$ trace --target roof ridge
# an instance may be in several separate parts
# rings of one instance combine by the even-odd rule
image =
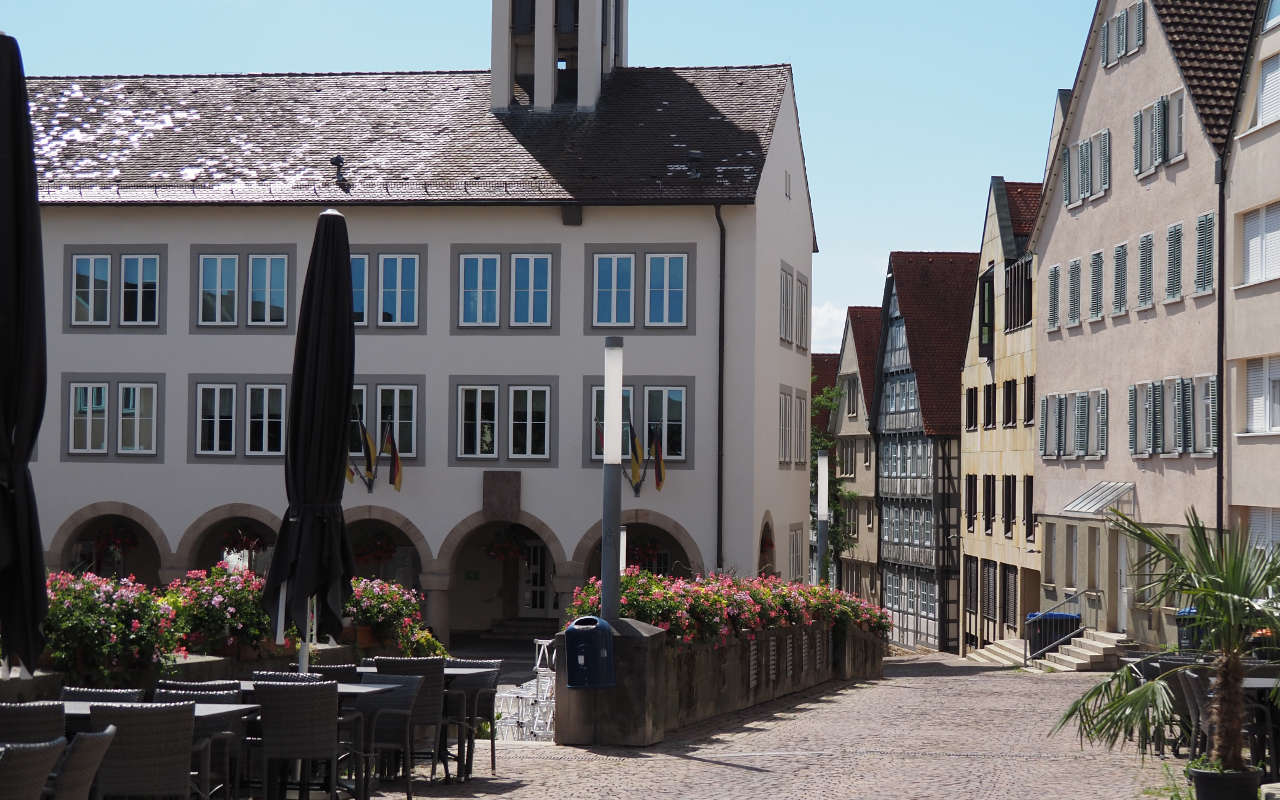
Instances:
[[[133,73],[76,74],[60,75],[27,75],[26,80],[114,79],[137,78],[229,78],[322,77],[404,76],[455,75],[487,75],[491,73],[491,69],[441,69],[437,70],[365,70],[333,71],[288,71],[244,72]],[[774,69],[783,67],[792,68],[790,63],[769,64],[678,66],[639,66],[619,67],[618,71],[640,72],[645,71],[690,71]]]

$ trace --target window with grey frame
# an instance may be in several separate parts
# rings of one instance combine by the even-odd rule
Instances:
[[[119,412],[117,434],[117,451],[122,454],[153,455],[157,452],[156,434],[157,418],[158,386],[154,383],[122,382],[118,384]]]
[[[235,326],[238,320],[238,272],[239,256],[230,254],[201,254],[199,258],[200,293],[198,325],[203,326]]]
[[[650,326],[681,326],[686,324],[687,282],[687,254],[646,254],[646,278],[647,284],[645,325]]]
[[[497,254],[464,254],[460,257],[459,306],[458,322],[460,326],[499,326],[499,316],[501,257]]]
[[[594,283],[593,298],[593,325],[598,327],[617,326],[629,326],[633,324],[634,255],[625,253],[611,254],[596,254],[593,258],[594,263],[593,276]]]
[[[544,459],[549,456],[550,438],[550,413],[551,391],[550,386],[534,386],[514,385],[509,387],[509,432],[508,437],[509,457],[516,459]]]
[[[121,273],[120,325],[125,326],[155,326],[159,324],[159,256],[153,255],[124,254],[120,257]]]
[[[286,387],[282,384],[248,384],[246,388],[247,396],[247,434],[245,442],[245,454],[250,455],[269,455],[278,456],[284,454],[285,398]]]
[[[236,395],[236,384],[198,384],[196,388],[197,394],[196,425],[196,455],[235,455]]]
[[[353,253],[350,258],[352,276],[353,324],[358,327],[368,327],[369,256],[365,254],[357,254]]]
[[[397,451],[402,458],[411,458],[417,455],[416,441],[417,427],[417,397],[418,387],[414,385],[392,384],[377,384],[378,404],[378,425],[379,429],[375,435],[375,447],[379,450],[383,449],[388,432],[393,436]]]
[[[75,255],[72,259],[72,306],[71,325],[76,326],[108,326],[110,322],[111,274],[111,259],[109,255]]]
[[[784,266],[780,271],[779,296],[779,336],[782,341],[792,344],[794,333],[793,307],[794,301],[794,273]]]
[[[419,282],[419,257],[415,254],[389,254],[379,254],[379,306],[378,325],[386,327],[406,327],[418,325],[417,317]]]
[[[107,423],[109,386],[107,382],[70,383],[70,409],[68,447],[68,452],[74,455],[105,454],[108,450]]]
[[[683,460],[685,456],[686,392],[684,386],[646,386],[646,423],[648,436],[660,447],[664,460]]]
[[[591,456],[593,460],[602,460],[604,445],[604,390],[602,386],[593,386],[591,390],[592,396],[592,416],[591,420],[592,442]],[[622,388],[622,447],[621,454],[624,459],[631,456],[631,428],[634,419],[632,402],[633,394],[633,387],[628,385]]]
[[[458,448],[457,457],[462,458],[497,458],[497,386],[463,385],[458,387]]]
[[[249,313],[248,326],[287,326],[288,257],[282,254],[251,254],[248,258],[249,292]]]

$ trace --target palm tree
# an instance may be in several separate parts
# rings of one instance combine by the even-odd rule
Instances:
[[[1208,531],[1193,508],[1187,515],[1189,533],[1181,550],[1164,535],[1113,509],[1112,522],[1125,536],[1143,546],[1144,555],[1134,564],[1134,574],[1141,580],[1141,590],[1158,606],[1194,606],[1204,650],[1212,652],[1213,695],[1210,704],[1213,733],[1209,756],[1224,772],[1243,771],[1245,708],[1242,660],[1250,649],[1251,632],[1263,627],[1280,634],[1280,609],[1269,595],[1280,586],[1280,552],[1251,545],[1243,531],[1218,534]],[[1179,669],[1204,668],[1204,664],[1177,666],[1144,683],[1134,665],[1125,665],[1076,700],[1057,723],[1055,733],[1074,721],[1081,740],[1112,747],[1132,739],[1144,755],[1165,743],[1165,729],[1173,720],[1173,696],[1168,682]]]

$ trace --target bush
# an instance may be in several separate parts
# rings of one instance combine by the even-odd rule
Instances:
[[[397,584],[377,579],[357,578],[352,579],[352,594],[345,606],[345,614],[353,618],[356,625],[366,625],[374,628],[379,635],[388,638],[398,635],[404,621],[408,620],[415,624],[421,621],[421,597],[417,592]]]
[[[837,626],[862,625],[883,636],[891,630],[889,616],[884,610],[854,595],[828,587],[785,582],[773,577],[743,579],[724,574],[701,576],[689,579],[655,575],[632,565],[621,578],[620,610],[623,615],[665,629],[675,640],[686,643],[697,641],[725,641],[730,634],[753,638],[756,631],[773,627],[807,626],[817,621],[829,622]],[[600,614],[600,582],[594,576],[586,586],[575,589],[573,600],[565,613],[570,617]]]
[[[232,571],[224,561],[209,570],[194,570],[170,583],[164,596],[166,601],[177,611],[176,625],[188,652],[216,655],[221,649],[241,643],[255,645],[270,634],[270,619],[262,603],[265,580],[251,571]]]
[[[49,611],[45,624],[47,643],[46,654],[53,668],[67,672],[67,684],[113,686],[137,681],[140,674],[153,667],[163,669],[172,663],[174,652],[182,652],[175,624],[176,609],[131,577],[125,579],[105,578],[89,573],[78,575],[66,572],[54,572],[47,577]]]
[[[448,657],[448,653],[443,644],[433,637],[429,629],[406,618],[402,622],[397,634],[397,646],[403,656],[408,657]]]

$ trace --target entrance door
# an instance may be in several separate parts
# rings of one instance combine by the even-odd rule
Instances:
[[[539,542],[530,542],[525,545],[527,559],[521,561],[519,576],[521,599],[518,616],[535,618],[546,617],[555,617],[559,611],[555,607],[554,596],[551,586],[551,568],[549,554],[545,545]]]

